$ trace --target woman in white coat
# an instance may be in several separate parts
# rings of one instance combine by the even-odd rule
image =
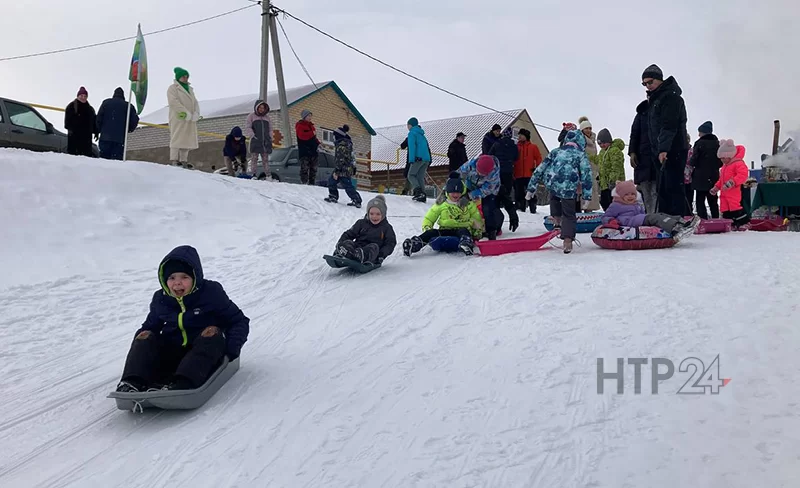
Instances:
[[[169,108],[170,146],[170,160],[173,165],[180,166],[187,165],[189,151],[199,147],[198,140],[197,122],[201,119],[199,105],[193,90],[188,81],[189,73],[185,69],[178,67],[174,69],[175,81],[167,90],[167,96]]]

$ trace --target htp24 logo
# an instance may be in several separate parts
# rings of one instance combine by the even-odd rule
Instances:
[[[696,395],[710,394],[715,395],[720,394],[720,389],[728,384],[732,380],[728,378],[722,378],[720,374],[720,362],[718,354],[707,368],[701,359],[694,357],[689,357],[682,360],[678,367],[678,373],[690,373],[689,377],[680,389],[678,389],[677,394]],[[674,362],[666,358],[627,358],[627,365],[634,365],[634,394],[641,394],[642,386],[642,366],[650,365],[651,373],[651,394],[659,394],[659,384],[672,378],[675,372]],[[625,366],[625,358],[616,358],[617,367],[615,372],[604,372],[604,358],[597,358],[597,394],[604,394],[604,381],[609,380],[616,380],[617,386],[617,394],[624,394]]]

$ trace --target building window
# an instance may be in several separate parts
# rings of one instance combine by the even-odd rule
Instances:
[[[321,141],[322,144],[333,146],[335,145],[334,132],[331,130],[325,129],[321,129],[322,136]]]

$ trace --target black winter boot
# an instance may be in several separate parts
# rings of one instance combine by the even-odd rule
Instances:
[[[424,246],[424,242],[417,236],[405,240],[403,244],[403,251],[405,256],[410,257],[414,253],[421,251]]]

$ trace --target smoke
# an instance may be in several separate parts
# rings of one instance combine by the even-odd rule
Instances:
[[[800,127],[800,106],[797,82],[800,78],[800,30],[797,19],[800,14],[800,3],[796,0],[731,0],[726,2],[722,11],[716,10],[717,22],[711,34],[718,71],[716,84],[721,118],[715,121],[715,126],[723,128],[725,133],[719,133],[720,137],[731,138],[748,146],[748,154],[757,160],[762,153],[771,153],[774,120],[781,120],[782,127],[789,128]],[[780,144],[786,140],[786,134],[781,134]]]

